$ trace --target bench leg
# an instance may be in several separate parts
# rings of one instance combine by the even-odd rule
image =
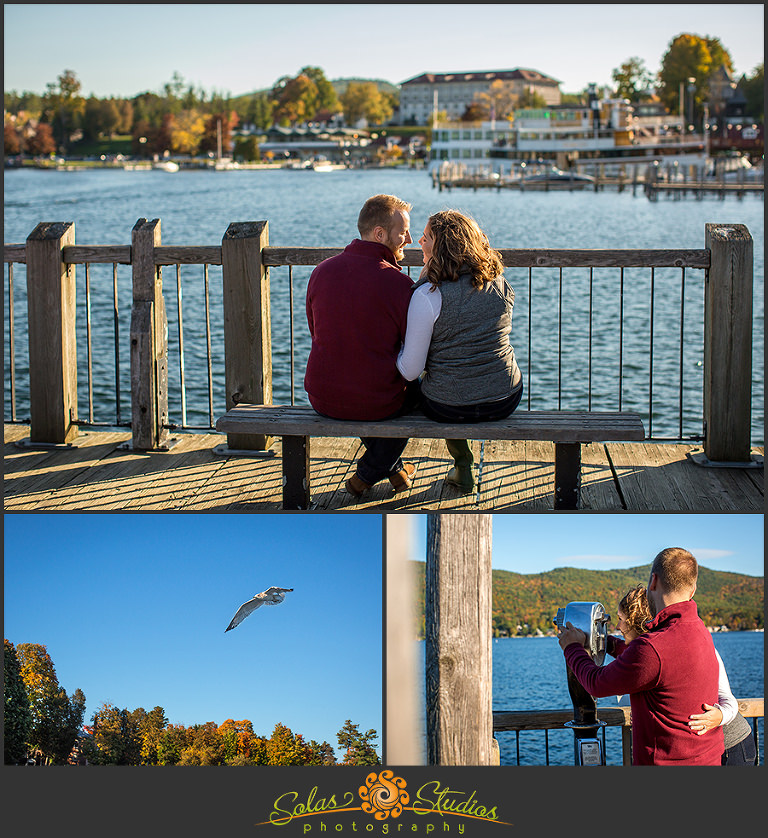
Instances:
[[[555,443],[555,481],[554,510],[578,509],[580,505],[581,475],[581,443]]]
[[[300,436],[282,436],[283,487],[283,509],[308,509],[310,505],[310,437]]]

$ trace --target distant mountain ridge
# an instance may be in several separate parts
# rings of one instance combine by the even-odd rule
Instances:
[[[494,635],[521,635],[551,632],[557,609],[573,601],[596,601],[602,603],[611,620],[609,628],[615,629],[617,604],[630,588],[638,584],[648,584],[651,564],[631,568],[602,571],[561,568],[539,574],[524,574],[503,570],[492,570],[493,589],[492,604]],[[711,570],[700,566],[695,601],[702,619],[709,628],[725,627],[729,630],[751,630],[764,628],[764,578]],[[417,566],[419,637],[424,637],[424,612],[425,562],[413,562]]]

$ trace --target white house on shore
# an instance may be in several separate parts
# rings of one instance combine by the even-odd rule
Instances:
[[[488,93],[493,83],[499,81],[511,84],[513,94],[520,95],[527,93],[539,94],[547,105],[559,105],[561,101],[560,82],[535,70],[518,68],[513,70],[443,73],[424,73],[400,83],[400,124],[426,125],[431,123],[436,102],[438,111],[446,113],[449,120],[459,120],[478,94]]]

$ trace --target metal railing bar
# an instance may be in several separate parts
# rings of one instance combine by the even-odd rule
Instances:
[[[176,296],[178,323],[179,345],[178,349],[179,359],[179,372],[181,403],[182,427],[186,427],[187,421],[185,371],[184,347],[182,291],[181,278],[181,265],[176,263]]]
[[[205,308],[207,365],[209,412],[209,424],[213,429],[215,422],[213,400],[212,362],[210,312],[209,283],[209,264],[204,264],[204,286]]]
[[[289,324],[290,346],[290,391],[291,405],[295,405],[295,394],[294,390],[295,372],[294,333],[294,307],[293,284],[293,266],[289,266]]]
[[[559,285],[558,308],[558,411],[562,406],[562,332],[563,310],[563,270],[561,266],[559,269]]]
[[[589,315],[588,338],[588,410],[592,409],[592,387],[593,333],[593,274],[594,268],[589,268]]]
[[[621,268],[620,273],[619,312],[619,379],[618,408],[620,412],[622,410],[623,382],[623,360],[624,338],[624,268]]]
[[[531,408],[531,372],[533,364],[532,361],[532,307],[531,303],[532,299],[532,277],[533,269],[529,267],[528,270],[528,344],[527,349],[528,353],[527,388],[527,404],[529,411]]]
[[[86,328],[86,339],[88,399],[89,420],[92,424],[94,420],[93,395],[92,360],[92,333],[91,310],[90,275],[90,263],[85,262],[85,286]]]
[[[684,335],[685,313],[685,285],[686,273],[685,268],[681,268],[681,275],[680,332],[679,351],[679,435],[682,439],[683,433],[684,389],[683,391],[684,373]]]
[[[13,267],[13,263],[9,263],[8,268],[8,306],[9,328],[9,353],[10,375],[11,422],[17,422],[16,409],[16,389],[15,366],[15,343],[14,320]]]
[[[118,425],[122,423],[121,414],[120,372],[120,336],[117,275],[118,276],[117,263],[113,263],[113,315],[114,337],[115,379],[115,392],[116,420]]]
[[[649,345],[649,387],[648,410],[648,436],[652,437],[653,417],[653,378],[654,356],[654,327],[655,305],[655,269],[651,268],[650,302]]]

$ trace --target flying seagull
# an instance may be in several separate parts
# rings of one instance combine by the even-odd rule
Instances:
[[[285,598],[285,593],[293,591],[293,589],[277,587],[272,586],[263,592],[257,594],[251,599],[242,604],[237,611],[232,619],[225,632],[234,628],[246,618],[250,613],[264,604],[275,605],[283,602]]]

